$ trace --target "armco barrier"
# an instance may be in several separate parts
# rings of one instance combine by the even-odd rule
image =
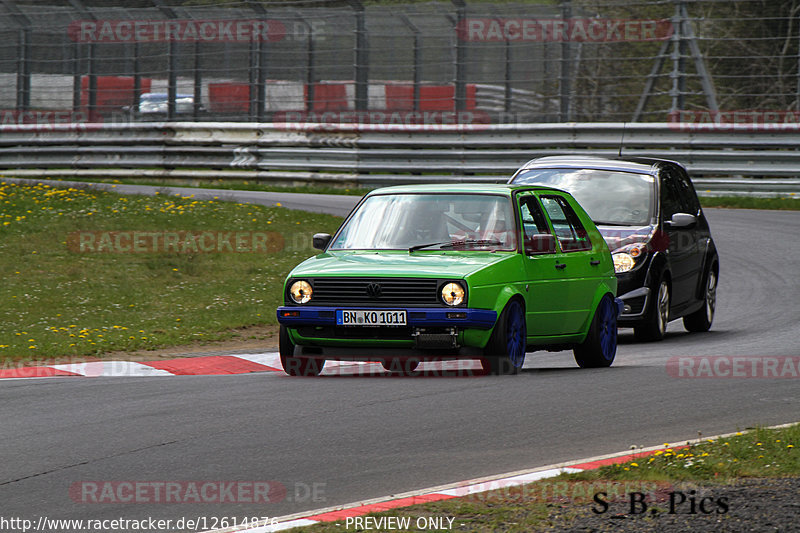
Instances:
[[[687,166],[701,194],[772,195],[797,195],[800,191],[800,131],[790,127],[760,130],[738,125],[715,129],[682,127],[677,124],[580,123],[495,125],[479,124],[347,124],[209,123],[155,122],[150,123],[23,125],[0,126],[0,173],[19,176],[225,178],[260,179],[284,182],[320,182],[362,185],[452,181],[503,181],[526,160],[545,155],[649,156],[677,160]]]

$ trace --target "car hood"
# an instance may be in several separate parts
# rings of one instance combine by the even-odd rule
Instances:
[[[308,259],[296,267],[291,273],[291,277],[304,276],[392,276],[460,278],[512,257],[516,253],[506,252],[433,252],[421,251],[410,253],[403,251],[337,251],[324,253]]]
[[[616,250],[629,244],[636,243],[648,243],[653,238],[656,228],[654,225],[640,226],[614,226],[598,225],[597,227],[607,244],[612,253]]]

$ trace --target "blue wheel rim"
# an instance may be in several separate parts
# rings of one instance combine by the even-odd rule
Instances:
[[[525,322],[520,304],[515,301],[510,304],[508,310],[507,333],[506,337],[507,345],[506,347],[509,360],[514,368],[520,368],[524,363],[526,343],[526,337]]]
[[[601,303],[598,310],[598,335],[603,356],[607,361],[613,359],[616,351],[617,341],[617,311],[612,301],[608,298],[604,298]]]

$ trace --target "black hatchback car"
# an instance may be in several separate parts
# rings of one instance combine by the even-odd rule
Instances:
[[[570,192],[591,217],[604,237],[612,253],[618,284],[618,297],[624,301],[624,310],[618,321],[619,327],[633,327],[635,335],[639,340],[662,340],[669,321],[683,317],[684,328],[692,332],[708,331],[714,318],[719,270],[719,259],[707,222],[690,179],[684,167],[674,161],[640,158],[611,159],[570,156],[556,156],[536,159],[525,164],[510,178],[509,183],[547,185]]]

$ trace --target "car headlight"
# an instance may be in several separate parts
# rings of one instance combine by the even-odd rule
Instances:
[[[442,300],[448,305],[453,306],[457,306],[464,302],[465,292],[461,284],[454,282],[446,283],[442,288],[441,293]]]
[[[310,301],[312,297],[313,290],[311,286],[307,281],[301,280],[293,282],[289,289],[290,298],[297,304],[304,304]]]
[[[637,261],[646,256],[647,252],[647,245],[643,243],[634,243],[618,249],[612,253],[612,257],[616,273],[621,273],[629,271],[633,269]]]
[[[635,260],[631,254],[627,253],[617,253],[612,255],[613,262],[616,273],[620,273],[629,271],[633,268],[635,264]]]

